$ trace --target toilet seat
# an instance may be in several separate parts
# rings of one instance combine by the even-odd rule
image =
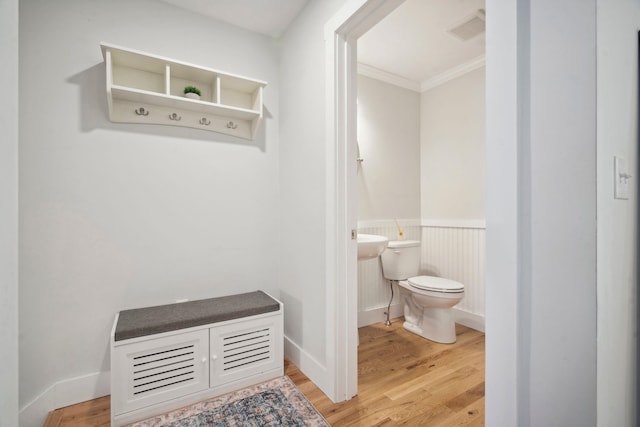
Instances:
[[[464,285],[458,282],[448,279],[432,276],[415,276],[407,279],[408,284],[415,289],[433,292],[446,293],[460,293],[464,292]]]

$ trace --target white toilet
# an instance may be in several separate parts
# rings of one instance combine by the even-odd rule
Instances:
[[[420,263],[420,242],[413,240],[404,241],[389,241],[387,249],[381,255],[382,268],[384,277],[390,280],[398,281],[404,310],[405,321],[403,327],[409,331],[433,341],[441,343],[454,343],[456,339],[454,314],[451,309],[464,297],[464,285],[455,281],[433,276],[418,276]]]

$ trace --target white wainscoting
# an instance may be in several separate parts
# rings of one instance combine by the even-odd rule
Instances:
[[[421,274],[435,275],[458,281],[465,285],[465,298],[454,308],[458,322],[475,329],[484,331],[485,302],[485,225],[483,220],[466,221],[428,220],[398,220],[407,240],[421,240]],[[385,313],[391,294],[388,281],[383,277],[379,259],[358,262],[358,327],[384,321],[386,317]],[[398,239],[397,227],[394,220],[358,222],[358,231],[362,233],[383,235],[392,240]],[[402,308],[397,297],[399,292],[394,287],[394,297],[391,308],[391,318],[402,315]]]
[[[425,274],[448,278],[465,284],[465,297],[455,308],[458,322],[478,330],[484,331],[485,303],[485,242],[486,230],[483,223],[457,223],[453,222],[449,225],[433,225],[425,220],[422,229],[421,273]]]
[[[385,321],[386,317],[385,313],[391,296],[389,281],[382,276],[380,258],[370,260],[358,261],[358,328],[372,324]],[[358,221],[358,232],[385,236],[390,240],[399,240],[398,227],[394,220],[380,220],[376,221]],[[416,219],[397,220],[406,240],[421,240],[421,233],[420,220]],[[391,318],[400,316],[404,313],[399,302],[397,285],[394,285],[394,296],[391,308]]]

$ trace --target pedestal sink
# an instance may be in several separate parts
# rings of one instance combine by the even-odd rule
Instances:
[[[357,233],[358,256],[358,260],[363,260],[372,259],[380,256],[387,246],[388,244],[388,238],[383,236],[367,234],[363,234]]]

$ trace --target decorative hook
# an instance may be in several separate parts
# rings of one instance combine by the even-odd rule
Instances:
[[[200,119],[199,123],[202,125],[206,125],[207,126],[211,124],[211,121],[210,121],[203,117],[204,118]]]
[[[137,115],[147,116],[149,115],[149,111],[142,107],[141,107],[138,109],[134,110]]]
[[[179,121],[181,120],[181,116],[179,116],[175,113],[172,113],[169,117],[170,120]]]
[[[234,121],[229,121],[226,125],[226,127],[232,129],[236,129],[238,125],[233,122]]]

